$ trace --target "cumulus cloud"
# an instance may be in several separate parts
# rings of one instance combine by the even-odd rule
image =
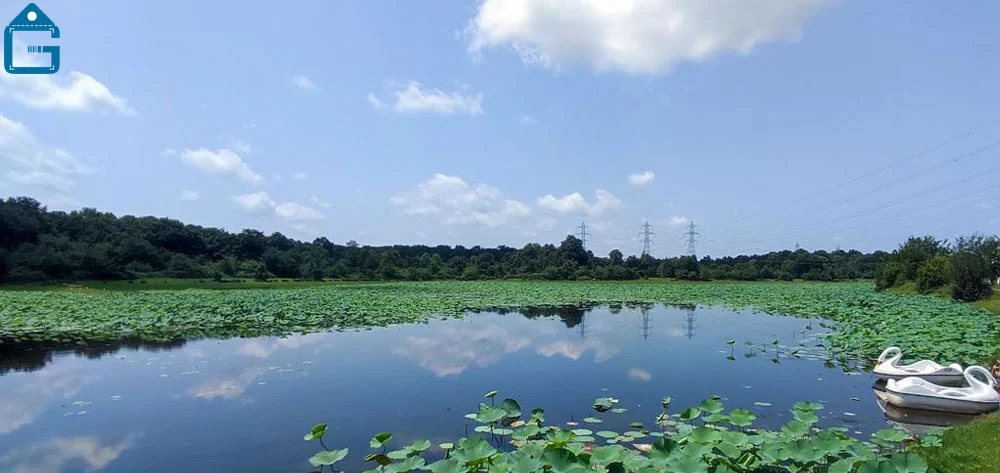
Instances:
[[[312,92],[318,91],[320,89],[315,82],[310,78],[304,75],[297,75],[289,78],[289,84],[301,90]]]
[[[690,221],[687,217],[681,216],[672,216],[666,223],[670,226],[675,227],[689,225]]]
[[[381,111],[390,110],[401,114],[424,113],[434,113],[444,115],[466,114],[475,116],[483,114],[482,105],[482,94],[473,95],[456,92],[448,92],[438,89],[425,88],[419,83],[415,81],[410,81],[404,86],[396,86],[389,91],[390,98],[384,100],[372,93],[368,94],[367,99],[370,105],[376,110]]]
[[[271,198],[270,195],[263,191],[256,192],[238,195],[232,197],[233,201],[241,208],[246,211],[254,213],[270,213],[280,218],[292,221],[305,221],[324,220],[326,216],[314,208],[293,202],[278,202]]]
[[[588,203],[582,195],[576,192],[558,198],[550,194],[544,196],[538,199],[536,203],[539,207],[561,213],[584,213],[590,216],[597,216],[614,209],[621,207],[621,201],[614,195],[602,189],[596,190],[596,200],[592,203]]]
[[[249,183],[260,183],[264,178],[252,170],[235,151],[223,148],[214,151],[204,148],[194,150],[186,149],[179,153],[180,158],[186,163],[205,173],[213,175],[227,175]]]
[[[301,172],[297,172],[292,175],[293,179],[300,180],[306,180],[309,178],[308,177],[305,173]]]
[[[288,220],[303,221],[321,220],[326,217],[320,212],[310,207],[292,202],[286,202],[275,205],[274,212],[277,216]]]
[[[629,175],[628,179],[630,183],[634,186],[643,186],[650,183],[655,179],[655,175],[652,171],[646,171],[642,173],[634,173]]]
[[[21,123],[0,116],[0,168],[6,169],[0,176],[0,185],[35,190],[47,190],[59,193],[69,192],[75,185],[77,177],[90,174],[93,170],[76,159],[67,151],[49,146],[39,141],[31,131]]]
[[[69,111],[109,110],[126,115],[136,115],[135,111],[129,106],[124,98],[114,95],[107,86],[88,74],[71,70],[68,74],[40,75],[0,74],[0,98],[13,100],[35,109]],[[15,65],[37,66],[42,64],[36,56],[27,53],[26,45],[16,40],[13,46]]]
[[[428,180],[419,184],[410,191],[393,197],[389,200],[394,204],[403,208],[407,215],[424,215],[438,217],[445,225],[472,224],[494,227],[529,215],[531,211],[528,206],[516,200],[506,199],[499,190],[484,184],[471,186],[459,177],[442,174],[436,174]]]
[[[195,191],[190,190],[186,190],[182,192],[181,197],[180,197],[182,201],[198,201],[201,197],[199,193]]]
[[[725,51],[747,54],[760,44],[779,40],[794,41],[801,37],[804,23],[834,0],[753,0],[730,2],[695,0],[649,0],[637,1],[591,0],[572,1],[556,0],[484,0],[466,28],[470,52],[477,55],[486,48],[509,47],[518,53],[524,62],[555,69],[574,64],[586,64],[599,71],[618,70],[630,73],[655,73],[667,71],[678,62],[702,60]]]

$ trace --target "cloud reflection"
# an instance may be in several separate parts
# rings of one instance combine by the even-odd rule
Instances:
[[[430,370],[440,377],[459,374],[472,365],[487,366],[497,362],[502,354],[515,352],[529,345],[532,341],[528,336],[503,329],[496,325],[480,326],[470,326],[448,327],[439,332],[428,336],[411,336],[406,338],[404,344],[393,349],[394,354],[413,359],[422,367]]]
[[[652,376],[649,372],[641,368],[635,367],[628,370],[628,377],[633,380],[645,382],[651,380]]]
[[[211,399],[218,398],[227,400],[236,398],[244,394],[251,383],[265,371],[263,367],[259,366],[252,366],[230,376],[218,376],[207,380],[195,386],[188,391],[189,397]]]
[[[268,358],[276,351],[282,349],[294,349],[323,341],[328,339],[328,334],[320,333],[305,335],[292,335],[280,338],[263,338],[250,340],[242,344],[236,351],[240,354],[257,358]]]
[[[0,470],[9,473],[59,473],[69,466],[83,466],[76,470],[95,471],[103,469],[118,458],[126,450],[132,447],[137,436],[131,435],[116,444],[104,444],[96,438],[87,436],[63,438],[56,438],[40,443],[20,448],[0,456]]]
[[[0,391],[0,435],[5,435],[33,422],[35,418],[43,412],[49,403],[58,398],[69,398],[81,391],[84,386],[94,381],[96,377],[83,373],[81,360],[70,357],[58,358],[43,370],[25,373],[16,372],[3,377],[3,387]]]

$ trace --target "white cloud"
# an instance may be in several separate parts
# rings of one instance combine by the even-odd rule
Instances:
[[[182,192],[180,199],[183,201],[195,201],[200,200],[201,196],[198,192],[190,190],[186,190]]]
[[[655,179],[655,175],[652,171],[646,171],[642,173],[634,173],[629,175],[628,179],[630,183],[634,186],[643,186],[650,183]]]
[[[299,221],[304,221],[321,220],[325,219],[325,215],[310,207],[292,202],[285,202],[276,205],[274,208],[275,215],[288,220]]]
[[[186,149],[179,153],[180,157],[183,161],[208,174],[215,175],[228,175],[249,183],[260,183],[264,178],[252,170],[236,152],[225,148],[214,151],[203,148],[195,150]]]
[[[320,212],[310,207],[292,202],[283,202],[279,203],[274,200],[264,191],[237,195],[232,197],[233,201],[240,207],[246,211],[254,213],[272,213],[276,216],[287,220],[298,221],[323,220],[327,217]]]
[[[391,109],[397,113],[403,114],[414,113],[434,113],[444,115],[466,114],[471,115],[479,115],[483,114],[482,105],[482,94],[468,95],[457,92],[448,92],[438,89],[426,89],[419,83],[415,81],[410,81],[404,86],[395,88],[389,91],[392,99],[387,102],[379,98],[373,92],[367,95],[368,102],[374,109],[379,111]]]
[[[402,207],[407,215],[426,215],[437,216],[445,225],[472,224],[494,227],[529,215],[531,211],[528,206],[516,200],[506,199],[499,190],[484,184],[480,184],[472,187],[459,177],[442,174],[436,174],[428,180],[419,184],[411,191],[395,196],[389,200],[394,204]]]
[[[540,207],[561,213],[584,213],[591,216],[598,216],[609,210],[611,210],[621,207],[621,201],[614,195],[602,189],[596,190],[596,199],[592,204],[587,202],[581,194],[575,192],[558,198],[550,194],[539,198],[536,203]]]
[[[518,120],[522,125],[535,125],[539,122],[536,118],[528,114],[522,114]]]
[[[69,152],[56,148],[52,148],[39,141],[31,131],[21,123],[0,116],[0,167],[7,169],[0,177],[0,184],[18,187],[37,189],[45,189],[57,192],[68,192],[76,183],[75,179],[79,176],[90,174],[92,170],[77,160]]]
[[[307,91],[314,92],[319,90],[319,88],[315,82],[307,76],[303,75],[297,75],[289,78],[289,83],[293,86],[299,89]]]
[[[676,227],[689,225],[690,221],[687,217],[681,216],[673,216],[666,222],[668,226]]]
[[[265,191],[259,191],[258,192],[250,193],[234,196],[233,199],[240,207],[249,212],[257,212],[257,213],[272,209],[276,204]]]
[[[293,179],[300,180],[306,180],[309,178],[308,177],[305,173],[301,172],[297,172],[292,175]]]
[[[311,196],[310,200],[313,205],[316,205],[323,208],[328,208],[332,207],[333,204],[329,202],[323,200],[319,197],[314,195],[315,196]]]
[[[127,115],[137,114],[127,103],[125,99],[115,95],[103,84],[90,75],[76,71],[71,71],[67,74],[47,75],[38,75],[0,74],[0,98],[11,99],[34,109],[69,111],[110,110]],[[26,52],[26,46],[18,41],[13,46],[15,64],[41,65],[37,58]]]
[[[469,51],[477,55],[486,48],[508,46],[518,53],[524,62],[555,69],[579,63],[587,64],[599,71],[618,70],[630,73],[654,73],[667,71],[678,62],[702,60],[727,50],[747,54],[758,44],[780,40],[794,41],[801,37],[804,22],[834,0],[749,0],[745,1],[659,0],[628,1],[624,0],[484,0],[465,31],[470,38]]]

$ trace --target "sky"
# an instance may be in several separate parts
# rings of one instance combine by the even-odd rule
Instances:
[[[1000,215],[1000,63],[994,60],[1000,4],[993,2],[880,2],[820,0],[673,0],[287,1],[148,2],[42,0],[36,4],[60,27],[61,38],[14,39],[15,61],[47,61],[26,51],[29,44],[55,44],[61,47],[61,68],[55,75],[0,75],[0,196],[29,195],[55,211],[91,207],[121,215],[154,215],[235,231],[250,227],[307,241],[322,235],[337,243],[521,246],[529,242],[557,243],[586,221],[589,248],[599,255],[619,247],[626,255],[641,252],[640,224],[650,222],[655,257],[685,254],[688,224],[695,223],[698,255],[723,256],[794,248],[890,250],[911,233],[949,238],[974,232],[996,233]],[[13,19],[27,3],[3,2],[0,20]]]

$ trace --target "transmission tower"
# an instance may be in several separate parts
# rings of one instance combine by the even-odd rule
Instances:
[[[589,234],[587,231],[587,227],[585,222],[582,222],[580,226],[578,227],[580,232],[579,233],[579,237],[582,242],[582,246],[583,246],[585,250],[587,246],[587,242]]]
[[[641,255],[646,255],[651,253],[652,236],[656,234],[651,231],[651,226],[647,221],[641,226],[642,230],[639,234],[640,237],[642,237],[643,246]]]
[[[687,250],[688,255],[694,257],[696,256],[696,236],[700,234],[695,231],[696,225],[692,220],[688,227],[688,231],[684,234],[687,238],[688,247]]]

